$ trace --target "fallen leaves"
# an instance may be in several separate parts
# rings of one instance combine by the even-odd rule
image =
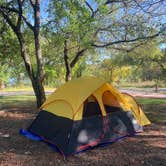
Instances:
[[[15,113],[3,110],[1,110],[0,113],[0,117],[7,118],[20,119],[28,119],[32,118],[32,114],[28,113],[17,113],[13,112]]]
[[[0,132],[0,137],[6,138],[10,138],[10,135],[8,134],[4,134]]]

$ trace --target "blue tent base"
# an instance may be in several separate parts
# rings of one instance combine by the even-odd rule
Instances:
[[[19,134],[24,136],[32,140],[37,141],[42,141],[42,139],[38,136],[26,130],[22,129],[20,129]]]
[[[61,153],[59,149],[56,146],[56,145],[49,143],[44,140],[41,137],[34,134],[29,131],[28,131],[24,129],[20,129],[20,132],[19,130],[20,135],[22,135],[28,138],[29,139],[36,141],[42,141],[52,148],[55,152],[57,152]],[[78,154],[84,152],[88,150],[95,149],[97,147],[104,147],[110,144],[112,144],[116,142],[120,141],[126,138],[127,137],[135,136],[140,132],[136,133],[138,132],[134,133],[131,135],[126,135],[115,139],[115,140],[103,143],[101,143],[95,146],[90,146],[85,149],[84,149],[80,151],[78,151],[70,155]],[[63,154],[61,154],[65,157],[64,158],[65,160],[67,156]]]
[[[52,148],[55,152],[60,152],[56,146],[52,144],[47,142],[41,138],[41,137],[34,134],[29,131],[28,131],[24,129],[20,129],[19,134],[24,136],[28,138],[29,139],[36,141],[42,141]]]

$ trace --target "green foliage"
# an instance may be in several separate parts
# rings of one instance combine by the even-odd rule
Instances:
[[[87,66],[86,61],[86,57],[82,57],[80,60],[75,66],[73,70],[73,77],[77,78],[82,76],[86,74],[86,70],[85,72]]]
[[[120,53],[116,57],[118,61],[119,58],[119,65],[124,66],[131,66],[131,73],[128,78],[130,82],[138,82],[139,80],[146,81],[151,80],[149,81],[156,80],[154,81],[162,80],[165,78],[164,69],[164,65],[166,64],[164,60],[164,54],[160,48],[159,47],[158,41],[154,40],[151,40],[141,45],[130,52],[124,52],[124,54]]]
[[[1,35],[0,38],[0,80],[8,84],[9,78],[14,78],[18,79],[20,75],[20,73],[25,72],[21,57],[20,58],[19,53],[20,55],[19,48],[20,50],[17,39],[13,32],[7,25],[2,23],[3,24],[0,24]]]
[[[166,100],[161,98],[137,98],[138,102],[141,104],[151,105],[162,104],[166,104]]]
[[[148,40],[144,39],[139,41],[123,43],[123,42],[103,48],[97,48],[93,46],[93,44],[100,45],[116,41],[120,41],[134,39],[138,37],[143,37],[147,35],[153,35],[161,26],[159,28],[155,28],[159,23],[152,24],[152,19],[150,15],[147,17],[147,12],[140,11],[140,7],[136,6],[135,1],[127,1],[124,3],[110,3],[109,5],[105,5],[105,1],[101,0],[97,0],[92,2],[88,1],[93,9],[90,9],[83,0],[74,0],[70,1],[66,0],[57,1],[57,0],[48,1],[49,7],[45,5],[44,10],[48,9],[44,16],[45,18],[41,25],[41,44],[45,74],[45,85],[57,86],[64,82],[65,77],[64,48],[64,43],[66,39],[68,43],[68,59],[70,63],[79,51],[86,48],[86,51],[79,59],[72,70],[73,77],[78,77],[86,75],[93,75],[105,78],[110,82],[114,82],[118,84],[123,84],[126,82],[134,82],[162,80],[166,79],[166,51],[160,49],[157,40]],[[3,21],[5,21],[0,16],[0,31],[3,30],[0,36],[0,65],[5,67],[1,68],[1,73],[0,77],[6,80],[10,77],[15,79],[17,83],[26,79],[27,75],[25,71],[19,51],[19,46],[16,37],[12,31]],[[32,31],[28,29],[27,25],[24,23],[22,30],[27,52],[30,56],[30,59],[32,63],[33,70],[36,70],[35,50],[33,41],[34,40]],[[30,6],[29,1],[24,2],[24,14],[29,18],[27,19],[32,20],[32,9]],[[137,47],[130,52],[123,51],[125,50],[129,50],[133,47]],[[9,75],[4,74],[5,69],[8,69]],[[14,2],[12,7],[17,7]],[[13,21],[17,21],[13,15]]]
[[[57,47],[61,47],[66,39],[68,40],[69,46],[69,53],[71,57],[74,55],[77,50],[86,47],[90,47],[90,46],[93,41],[93,37],[95,22],[94,18],[91,17],[91,13],[90,12],[85,6],[82,2],[76,1],[65,1],[67,0],[57,1],[54,0],[50,2],[50,6],[49,11],[52,23],[50,27],[53,32],[52,34],[54,37],[54,42],[56,46]]]
[[[10,75],[10,73],[8,71],[8,65],[1,65],[0,68],[0,83],[1,81],[5,83],[9,81]]]
[[[15,82],[18,83],[19,83],[22,76],[23,75],[27,76],[25,70],[24,65],[20,56],[18,41],[17,41],[16,37],[12,31],[12,30],[7,27],[5,28],[7,28],[5,32],[2,33],[1,37],[2,39],[0,43],[0,76],[1,80],[3,80],[7,85],[9,81],[9,78],[15,79]]]

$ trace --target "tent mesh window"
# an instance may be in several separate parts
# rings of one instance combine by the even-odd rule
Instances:
[[[94,116],[101,115],[101,112],[100,107],[96,99],[92,96],[91,96],[84,102],[83,115],[84,119],[86,117],[90,117]]]

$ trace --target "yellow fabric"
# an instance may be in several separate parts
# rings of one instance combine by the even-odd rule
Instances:
[[[145,115],[142,110],[132,96],[129,95],[125,93],[123,94],[122,94],[124,98],[130,107],[129,111],[130,109],[133,113],[133,114],[141,126],[142,125],[146,125],[151,124],[151,123]]]
[[[84,104],[83,106],[83,102],[77,111],[76,111],[73,117],[73,120],[81,120],[82,118],[83,110]]]
[[[70,103],[68,103],[65,101],[60,100],[56,100],[56,101],[50,104],[45,105],[44,110],[48,110],[47,111],[52,113],[58,116],[65,117],[71,119],[73,118],[73,111],[71,106]]]
[[[142,110],[138,107],[137,103],[135,102],[133,98],[125,94],[121,94],[118,90],[111,85],[107,83],[103,80],[98,78],[92,77],[85,77],[77,79],[69,81],[69,82],[63,85],[53,93],[52,94],[41,107],[41,109],[45,110],[54,114],[58,116],[65,117],[74,120],[81,120],[82,118],[84,102],[87,101],[97,101],[100,107],[102,114],[102,116],[106,116],[106,112],[104,106],[104,104],[108,104],[107,105],[120,107],[125,111],[132,111],[139,124],[142,125],[150,124],[150,122],[146,117]]]
[[[105,93],[104,91],[102,98],[104,106],[105,105],[111,106],[120,107],[120,105],[118,101],[114,95],[113,97],[113,95],[110,91],[106,91]]]
[[[112,94],[118,101],[123,110],[128,111],[130,108],[129,104],[127,103],[119,91],[110,84],[107,83],[108,88],[109,90]]]
[[[104,80],[93,77],[81,77],[83,78],[75,79],[74,79],[63,85],[58,89],[51,95],[50,96],[46,101],[41,107],[43,110],[45,107],[45,106],[57,100],[62,100],[66,101],[71,104],[71,106],[73,110],[73,112],[77,111],[79,107],[87,98],[89,96],[97,89],[105,83],[105,81]],[[63,115],[63,110],[62,113]]]
[[[93,94],[98,102],[101,110],[102,111],[102,115],[105,116],[106,116],[106,112],[103,104],[102,97],[103,93],[108,90],[108,88],[106,84],[105,82],[105,84],[96,90]]]
[[[141,120],[140,123],[142,126],[151,124],[151,123],[144,113],[141,108],[139,108],[140,110],[140,116]]]

